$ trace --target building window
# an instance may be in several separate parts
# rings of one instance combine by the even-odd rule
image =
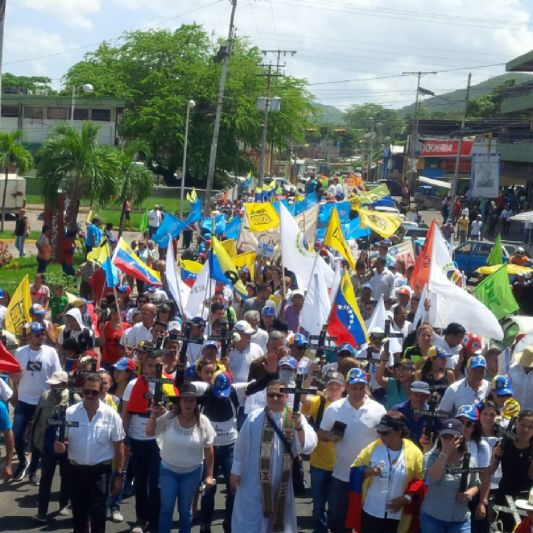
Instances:
[[[24,118],[31,119],[43,119],[44,115],[43,111],[43,107],[39,106],[24,106]]]
[[[2,105],[1,110],[1,115],[2,117],[6,117],[17,118],[19,115],[19,110],[18,106],[5,105]]]
[[[92,109],[92,120],[97,121],[110,121],[111,119],[111,110],[107,109]]]
[[[74,111],[74,120],[88,120],[89,118],[89,109],[87,108],[75,108]]]
[[[68,108],[58,107],[48,107],[47,110],[47,117],[48,119],[59,120],[67,120],[69,117],[69,110]]]

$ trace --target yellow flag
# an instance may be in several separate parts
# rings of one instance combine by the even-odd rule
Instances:
[[[245,286],[239,278],[237,270],[232,260],[220,242],[216,237],[212,236],[211,242],[211,246],[214,257],[216,261],[209,265],[212,266],[211,275],[212,279],[218,279],[214,274],[218,268],[220,268],[222,275],[229,279],[237,291],[242,294],[247,294]]]
[[[386,184],[382,184],[369,191],[363,193],[358,197],[361,204],[366,204],[373,203],[391,194]]]
[[[343,258],[347,261],[351,270],[355,270],[355,261],[350,249],[343,234],[338,213],[336,208],[334,208],[331,213],[331,217],[325,237],[323,241],[325,245],[330,247],[340,253]]]
[[[91,223],[93,216],[93,212],[91,208],[88,212],[86,220],[86,225],[89,225]]]
[[[244,203],[249,223],[250,229],[253,232],[260,232],[265,231],[279,227],[279,217],[271,203]]]
[[[387,238],[394,234],[402,222],[400,217],[397,215],[366,209],[359,209],[359,215],[361,222],[361,227],[367,227],[382,237]]]
[[[248,268],[250,272],[251,278],[253,281],[255,274],[255,267],[256,251],[250,251],[245,253],[239,254],[233,257],[232,260],[236,268],[240,269],[244,267]]]
[[[196,261],[192,260],[190,260],[180,259],[179,263],[181,268],[187,271],[191,272],[195,274],[199,274],[203,266],[202,264]]]
[[[91,252],[87,254],[87,260],[95,261],[101,264],[103,264],[110,256],[109,252],[109,248],[107,238],[103,238],[99,246],[95,247]]]
[[[8,305],[4,320],[4,328],[14,335],[21,336],[23,332],[23,328],[24,324],[31,321],[31,317],[29,311],[32,304],[29,279],[27,274],[21,281]]]
[[[227,252],[230,257],[233,258],[237,255],[236,250],[236,240],[234,239],[228,239],[226,240],[220,242],[220,243],[224,248]]]

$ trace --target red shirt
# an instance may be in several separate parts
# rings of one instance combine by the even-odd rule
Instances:
[[[107,322],[102,333],[105,338],[105,345],[102,351],[102,362],[113,364],[122,356],[123,348],[120,344],[120,340],[124,331],[130,328],[130,324],[123,322],[122,327],[113,328],[110,322]]]

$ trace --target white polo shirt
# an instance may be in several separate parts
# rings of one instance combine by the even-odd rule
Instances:
[[[68,426],[67,431],[68,446],[67,448],[69,460],[81,465],[94,465],[106,461],[111,461],[114,457],[114,443],[124,440],[125,436],[121,418],[113,408],[100,401],[98,409],[91,421],[82,402],[69,407],[66,412],[66,422],[76,422],[78,427]]]
[[[18,399],[23,402],[32,405],[37,405],[42,393],[49,389],[49,385],[45,382],[57,371],[62,370],[57,351],[52,347],[43,344],[39,350],[32,350],[29,345],[24,346],[16,350],[15,357],[21,366],[23,373],[18,386]]]
[[[486,380],[483,380],[480,388],[476,391],[469,385],[466,378],[454,382],[447,388],[438,407],[438,410],[448,412],[453,417],[458,408],[463,405],[473,405],[485,399],[489,391],[490,386],[490,382]]]
[[[136,348],[141,341],[152,341],[152,335],[149,329],[145,327],[143,323],[139,322],[132,327],[126,330],[123,334],[120,343],[123,346],[130,348]]]
[[[513,396],[520,404],[521,409],[529,410],[533,409],[533,371],[526,373],[523,366],[518,363],[513,363],[510,368],[508,375],[511,380],[513,392]]]
[[[260,346],[252,342],[251,342],[249,346],[241,352],[235,348],[231,351],[229,358],[229,369],[233,376],[235,383],[244,382],[248,380],[249,369],[251,362],[255,359],[262,357],[263,351]]]
[[[330,404],[326,409],[320,426],[320,430],[330,431],[336,421],[346,423],[346,428],[343,438],[335,444],[336,460],[332,476],[347,483],[349,479],[351,466],[361,450],[377,438],[377,433],[375,429],[386,411],[383,405],[367,397],[363,405],[358,410],[352,406],[346,397]]]

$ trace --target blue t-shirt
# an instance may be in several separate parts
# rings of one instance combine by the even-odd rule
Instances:
[[[86,246],[98,246],[100,243],[102,234],[100,230],[97,226],[93,224],[89,224],[87,227],[87,231],[85,241]]]
[[[386,408],[389,409],[393,406],[403,402],[407,401],[407,397],[403,386],[394,378],[389,378],[387,382],[387,395]]]
[[[0,432],[4,432],[4,431],[12,429],[12,422],[10,418],[8,409],[5,403],[1,401],[0,402]]]

